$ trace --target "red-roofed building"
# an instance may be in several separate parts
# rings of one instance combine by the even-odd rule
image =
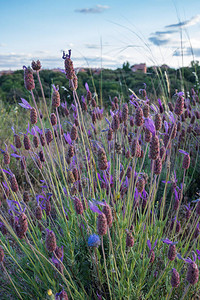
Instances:
[[[140,64],[136,64],[131,66],[131,70],[134,72],[138,72],[147,73],[147,70],[146,63],[142,63]]]

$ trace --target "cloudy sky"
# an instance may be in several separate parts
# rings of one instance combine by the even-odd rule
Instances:
[[[165,63],[173,67],[187,66],[193,59],[200,60],[200,0],[194,0],[114,0],[87,0],[83,1],[79,0],[70,1],[66,0],[0,0],[0,70],[11,69],[21,69],[23,65],[30,65],[32,59],[40,59],[44,68],[63,67],[62,52],[72,48],[72,57],[75,67],[102,67],[116,68],[122,66],[123,62],[128,61],[132,64],[146,62],[148,66],[161,64]]]

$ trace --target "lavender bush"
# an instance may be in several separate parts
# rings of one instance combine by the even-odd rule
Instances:
[[[200,246],[199,240],[200,199],[188,199],[187,195],[199,157],[200,117],[198,91],[193,90],[187,94],[177,91],[171,99],[149,99],[146,87],[136,95],[133,91],[126,103],[118,96],[111,101],[111,108],[108,113],[100,106],[97,95],[92,93],[92,88],[85,83],[85,95],[77,96],[78,81],[69,50],[68,54],[63,53],[65,72],[69,84],[67,88],[72,90],[74,100],[70,106],[60,98],[59,87],[52,84],[51,108],[47,106],[40,78],[41,61],[32,62],[32,68],[24,67],[24,84],[30,95],[29,99],[21,99],[20,108],[30,119],[23,134],[12,128],[14,144],[2,145],[1,174],[2,198],[0,220],[0,259],[3,277],[1,285],[3,291],[2,299],[70,299],[183,299],[197,297],[200,286],[199,275]],[[38,110],[41,103],[36,103],[34,93],[35,85],[33,72],[35,72],[43,94],[42,102],[43,111]],[[10,168],[11,162],[21,169],[22,177],[20,181]]]

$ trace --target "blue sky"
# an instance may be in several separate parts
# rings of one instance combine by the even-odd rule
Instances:
[[[44,68],[63,67],[62,50],[72,49],[72,57],[75,67],[101,67],[101,62],[103,67],[115,68],[121,66],[126,60],[132,64],[146,62],[148,66],[153,65],[167,64],[174,67],[179,67],[183,65],[188,65],[193,58],[191,51],[192,47],[196,60],[200,60],[200,0],[173,0],[142,0],[138,1],[132,0],[82,1],[54,0],[0,0],[0,70],[11,69],[20,69],[24,65],[30,65],[32,59],[40,59]],[[182,51],[184,55],[182,61]]]

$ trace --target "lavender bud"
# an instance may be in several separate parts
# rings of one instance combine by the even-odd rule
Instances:
[[[113,220],[111,208],[107,205],[103,206],[103,212],[105,215],[107,220],[107,224],[110,228],[112,225]]]
[[[172,272],[171,280],[171,284],[173,288],[178,287],[180,283],[180,278],[179,274],[176,269],[173,269]]]
[[[20,136],[16,134],[14,135],[14,139],[15,147],[18,149],[20,149],[22,145],[21,143]]]
[[[108,164],[106,154],[104,149],[103,148],[99,148],[98,153],[98,165],[100,170],[106,170],[108,168]]]
[[[159,156],[155,161],[154,166],[154,174],[158,175],[161,174],[162,168],[162,160]]]
[[[52,106],[56,108],[60,106],[60,96],[59,91],[55,88],[54,90],[53,88],[52,99]]]
[[[145,142],[149,143],[150,142],[152,137],[152,134],[146,127],[145,132]]]
[[[152,138],[150,142],[149,157],[150,159],[155,160],[159,157],[160,148],[159,143],[159,139],[157,135],[153,136],[152,137]]]
[[[31,65],[33,70],[36,71],[40,71],[41,69],[41,63],[38,59],[37,61],[32,61],[32,64]]]
[[[190,165],[190,155],[189,154],[185,154],[183,160],[182,166],[184,169],[188,169]]]
[[[83,206],[83,205],[79,198],[75,196],[74,200],[74,204],[75,210],[78,215],[80,214],[81,216],[83,213],[83,209],[84,211]]]
[[[41,162],[45,162],[45,159],[43,151],[41,150],[39,153],[39,158]]]
[[[18,220],[18,225],[16,227],[17,236],[21,239],[24,238],[26,233],[28,229],[28,224],[26,215],[23,213],[21,213]]]
[[[33,77],[33,73],[31,69],[29,68],[24,67],[24,78],[25,88],[29,91],[33,90],[35,87],[34,79]]]
[[[125,123],[127,121],[128,117],[128,104],[126,103],[124,103],[122,109],[122,119]]]
[[[70,136],[72,141],[75,141],[76,140],[78,136],[77,129],[75,125],[76,124],[74,124],[71,129]]]
[[[155,259],[155,253],[152,249],[149,253],[148,258],[149,256],[150,260],[151,261],[149,261],[152,265]]]
[[[2,247],[0,245],[0,263],[2,263],[4,259],[4,251]]]
[[[160,114],[158,112],[155,116],[155,120],[154,124],[155,122],[155,127],[157,131],[161,129],[162,125],[162,119]]]
[[[126,242],[126,247],[133,247],[134,245],[134,238],[132,234],[132,233],[127,231]]]
[[[105,214],[101,213],[103,214],[99,214],[97,218],[97,226],[98,234],[101,235],[105,235],[107,232],[107,220]]]
[[[53,231],[49,231],[47,232],[46,241],[46,248],[48,252],[54,252],[56,249],[57,248],[56,239],[55,235]]]
[[[176,256],[176,246],[172,244],[169,245],[168,255],[168,259],[171,261],[175,260]]]
[[[64,61],[65,67],[65,71],[67,79],[71,80],[72,79],[74,78],[75,74],[75,73],[72,60],[71,61],[70,55],[67,55],[65,58],[65,63]]]
[[[10,181],[12,191],[16,193],[19,189],[18,184],[16,178],[14,174],[12,174]]]
[[[138,140],[134,139],[132,142],[131,147],[131,153],[132,157],[140,157],[141,153],[141,146],[139,144]]]
[[[108,141],[111,141],[113,138],[113,130],[110,126],[109,128],[107,137]]]
[[[135,116],[135,125],[138,126],[142,126],[144,122],[143,115],[144,117],[143,112],[143,111],[141,107],[137,107],[136,109]]]
[[[42,209],[39,205],[37,206],[36,207],[35,212],[35,216],[37,220],[41,220],[42,218]]]
[[[10,156],[8,152],[6,150],[3,154],[4,162],[5,165],[9,165],[10,163]]]
[[[45,140],[44,136],[42,135],[44,134],[40,134],[40,141],[42,146],[44,147],[46,143]]]
[[[179,116],[183,114],[184,106],[184,98],[181,96],[179,96],[176,101],[175,108],[174,110],[175,114]]]
[[[52,126],[55,126],[57,123],[57,118],[55,114],[56,113],[51,113],[50,119],[51,121]]]
[[[46,199],[45,206],[46,215],[49,216],[51,211],[51,204],[49,198],[47,201]]]
[[[111,124],[113,131],[115,131],[116,132],[119,128],[120,124],[119,117],[116,113],[113,117],[112,124]]]
[[[50,129],[46,129],[45,134],[46,139],[48,146],[53,140],[53,135]]]
[[[30,121],[32,125],[33,123],[33,125],[37,123],[37,113],[35,108],[33,108],[35,107],[31,108],[30,113]]]
[[[188,268],[186,276],[187,281],[192,285],[194,285],[198,282],[199,276],[199,270],[197,264],[194,262],[188,264]]]
[[[150,109],[149,104],[145,103],[145,105],[143,107],[143,113],[145,118],[148,118],[149,116]]]
[[[33,138],[33,143],[35,148],[38,148],[39,144],[39,140],[37,136],[35,134]]]
[[[28,135],[24,135],[24,141],[23,139],[24,145],[24,147],[27,151],[31,149],[31,143],[29,138]]]
[[[144,191],[145,186],[145,182],[144,178],[139,178],[136,185],[139,193],[142,193],[143,189]]]

